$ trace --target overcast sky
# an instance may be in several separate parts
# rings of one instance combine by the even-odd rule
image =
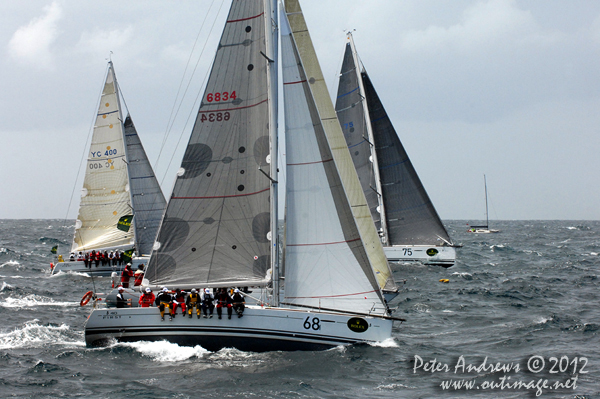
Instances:
[[[483,174],[487,175],[491,219],[600,219],[600,0],[529,1],[511,0],[304,0],[302,6],[330,92],[335,94],[347,30],[355,30],[354,39],[360,56],[423,183],[442,219],[481,220],[485,215]],[[0,1],[1,82],[0,218],[76,218],[83,170],[81,161],[95,115],[110,52],[127,106],[165,193],[168,197],[192,123],[186,119],[197,111],[195,101],[208,71],[230,2],[218,0],[107,0],[100,2],[73,0]],[[181,107],[176,98],[187,89],[191,69],[196,69]],[[166,128],[175,113],[175,125]]]

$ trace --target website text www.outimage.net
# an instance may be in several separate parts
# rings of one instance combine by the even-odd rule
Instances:
[[[468,362],[462,354],[454,361],[446,363],[436,359],[424,360],[420,355],[415,355],[411,362],[413,374],[419,373],[442,376],[442,380],[436,383],[442,391],[515,391],[519,390],[534,393],[536,397],[548,392],[573,391],[577,389],[579,374],[588,374],[588,358],[579,356],[570,357],[565,355],[546,357],[534,355],[517,362],[498,362],[490,361],[487,356],[479,362]]]

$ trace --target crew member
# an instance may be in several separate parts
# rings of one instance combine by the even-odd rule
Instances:
[[[121,282],[124,288],[128,288],[130,279],[134,274],[134,273],[131,268],[131,263],[128,263],[122,273],[121,280]]]
[[[124,294],[124,287],[119,285],[118,289],[118,293],[116,297],[116,307],[119,308],[124,308],[129,305],[129,300],[125,299]]]
[[[180,306],[182,310],[182,316],[185,316],[186,308],[186,292],[181,290],[177,288],[174,295],[173,296],[173,300],[172,317],[175,317],[176,313],[176,309]]]
[[[235,310],[238,315],[238,318],[241,318],[245,309],[245,300],[239,289],[236,288],[232,297],[232,304],[233,310]]]
[[[161,316],[161,320],[164,320],[165,307],[168,311],[172,305],[172,296],[168,291],[167,287],[163,287],[162,290],[156,298],[155,303],[159,308]],[[169,311],[169,320],[172,320],[172,317]]]
[[[221,288],[219,292],[216,294],[215,299],[217,301],[217,305],[216,305],[218,317],[220,320],[222,317],[222,308],[227,307],[228,318],[231,319],[232,313],[232,302],[231,298],[227,292],[225,288]]]
[[[187,296],[186,301],[186,305],[188,309],[188,314],[189,318],[192,318],[192,311],[195,306],[196,308],[196,312],[198,320],[201,316],[201,300],[200,296],[197,292],[197,290],[193,288],[191,291],[191,293]]]
[[[156,299],[155,296],[150,287],[146,287],[144,294],[140,296],[139,303],[141,307],[151,307]]]
[[[210,314],[210,318],[214,317],[213,316],[214,304],[214,298],[212,294],[210,293],[210,289],[206,288],[203,293],[201,298],[202,302],[202,310],[204,314],[203,318],[207,318],[207,315]]]
[[[138,270],[135,271],[134,276],[134,286],[139,286],[142,284],[144,275],[144,264],[140,264],[139,266],[138,264]]]

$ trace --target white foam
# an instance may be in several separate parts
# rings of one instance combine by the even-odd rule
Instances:
[[[178,362],[187,360],[193,357],[201,358],[209,352],[200,346],[190,347],[180,347],[179,345],[165,341],[147,342],[149,341],[137,341],[139,342],[121,343],[117,345],[133,348],[145,356],[149,357],[158,362]]]
[[[45,347],[50,344],[74,346],[85,346],[84,341],[69,341],[65,340],[65,332],[70,330],[69,326],[63,324],[59,326],[43,326],[38,324],[38,319],[27,323],[22,328],[18,328],[12,331],[4,333],[0,333],[0,349],[30,348],[31,347]]]
[[[19,262],[11,260],[7,262],[0,265],[0,268],[7,266],[16,266],[20,265]]]
[[[55,301],[51,298],[41,296],[33,294],[31,294],[21,298],[16,298],[10,297],[5,299],[4,301],[0,302],[0,306],[7,308],[26,308],[42,306],[51,306],[68,307],[79,306],[79,302],[59,302]]]
[[[395,340],[393,339],[395,338],[389,338],[382,341],[370,343],[368,343],[372,346],[377,347],[391,348],[392,347],[399,347],[399,346]]]
[[[549,317],[540,317],[535,320],[534,321],[535,324],[544,324],[551,320],[553,318]]]
[[[453,272],[452,275],[463,277],[472,277],[472,274],[471,274],[467,272]]]
[[[15,288],[12,285],[8,284],[5,282],[3,282],[2,285],[2,287],[0,287],[0,291],[2,291],[6,289],[7,288]]]
[[[86,277],[90,277],[89,273],[81,272],[70,271],[64,272],[61,270],[57,272],[51,275],[50,277],[67,276],[72,275]]]
[[[444,310],[441,312],[446,313],[454,313],[454,311],[448,310]]]
[[[391,383],[393,384],[380,385],[375,388],[377,390],[394,390],[398,388],[405,388],[414,389],[417,387],[405,385],[400,383]]]

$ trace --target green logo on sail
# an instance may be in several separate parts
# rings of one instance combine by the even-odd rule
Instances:
[[[120,218],[118,222],[117,227],[120,231],[128,232],[131,226],[133,215],[128,215]]]
[[[51,248],[51,252],[52,254],[56,254],[57,253],[58,245],[56,245]]]

